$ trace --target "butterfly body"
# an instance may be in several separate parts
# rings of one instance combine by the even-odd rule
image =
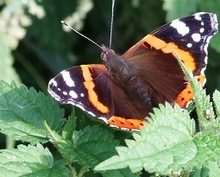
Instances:
[[[91,115],[100,119],[110,125],[131,130],[141,128],[149,113],[152,109],[160,103],[168,102],[172,104],[178,103],[180,107],[184,108],[192,101],[194,97],[189,83],[186,79],[178,63],[177,58],[181,60],[199,82],[203,86],[206,80],[204,74],[207,63],[207,49],[209,41],[213,35],[217,32],[217,18],[215,14],[202,12],[175,20],[157,29],[152,33],[146,36],[122,55],[117,54],[112,50],[102,45],[102,53],[101,58],[104,64],[96,64],[76,66],[63,71],[51,80],[48,85],[48,91],[56,100],[63,104],[71,104],[77,106]]]
[[[104,62],[105,66],[107,69],[107,74],[111,79],[114,84],[116,84],[120,85],[125,93],[131,97],[139,102],[141,102],[143,107],[145,107],[146,111],[145,110],[145,115],[147,114],[148,110],[152,108],[151,97],[149,93],[149,88],[147,87],[147,83],[146,83],[138,76],[133,64],[121,56],[116,54],[115,53],[112,49],[109,49],[105,48],[103,54],[101,55]]]
[[[104,51],[101,56],[101,57],[104,62],[105,66],[107,69],[108,75],[116,82],[118,82],[124,85],[133,77],[132,66],[127,62],[125,60],[122,56],[115,54],[115,52],[111,49],[107,49],[106,47]]]

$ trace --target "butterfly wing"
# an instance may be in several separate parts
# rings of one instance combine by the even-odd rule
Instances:
[[[154,92],[156,102],[166,101],[178,103],[181,107],[185,107],[193,98],[192,91],[188,82],[184,79],[184,75],[180,68],[178,63],[176,60],[177,56],[184,63],[187,68],[191,70],[201,85],[205,85],[205,79],[204,72],[207,62],[207,49],[209,41],[213,35],[217,32],[217,19],[216,14],[200,12],[202,13],[197,13],[191,16],[181,18],[164,25],[145,37],[123,54],[123,57],[129,60],[136,68],[138,76],[139,76],[145,80],[146,84],[150,84]]]
[[[99,118],[100,119],[113,126],[130,129],[139,129],[143,125],[143,121],[146,114],[146,109],[142,106],[138,106],[137,102],[134,98],[129,96],[122,87],[113,81],[109,75],[105,66],[103,65],[96,64],[94,65],[83,65],[70,68],[63,71],[51,80],[48,85],[48,92],[58,101],[63,104],[71,104],[76,106],[87,112],[91,115]]]
[[[63,71],[50,81],[48,87],[49,93],[59,102],[65,104],[71,104],[76,106],[111,125],[123,128],[134,129],[139,129],[143,125],[144,117],[148,114],[152,107],[160,103],[167,101],[171,103],[178,103],[181,107],[185,107],[189,101],[193,100],[193,95],[189,83],[185,80],[184,75],[176,59],[177,57],[183,61],[186,65],[200,81],[201,84],[204,84],[205,78],[203,72],[207,62],[207,48],[209,40],[217,31],[217,20],[215,15],[210,13],[198,13],[191,16],[175,20],[159,28],[155,31],[141,40],[126,52],[122,56],[132,68],[132,74],[141,81],[141,85],[147,88],[147,92],[152,98],[153,105],[147,106],[142,103],[139,98],[133,95],[130,90],[124,88],[112,78],[111,74],[104,65],[83,65],[70,68]],[[140,93],[141,88],[135,93]],[[137,86],[132,88],[137,88]]]

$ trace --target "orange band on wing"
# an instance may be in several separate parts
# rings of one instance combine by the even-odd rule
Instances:
[[[83,75],[85,82],[83,83],[85,88],[86,88],[88,92],[88,96],[89,100],[101,113],[105,113],[105,114],[109,112],[108,106],[107,108],[103,103],[102,103],[98,100],[98,96],[94,90],[95,86],[95,85],[92,81],[93,79],[90,72],[89,67],[85,66],[81,67]]]
[[[194,96],[192,89],[190,85],[190,84],[189,82],[186,86],[186,87],[178,96],[175,102],[180,106],[180,107],[185,108],[190,101],[193,100]],[[196,76],[195,77],[197,80],[199,84],[203,86],[205,82],[205,76],[201,74],[202,75]]]
[[[181,108],[185,108],[187,105],[194,97],[190,84],[189,83],[185,86],[187,87],[180,93],[176,99],[176,101],[175,101]]]
[[[116,126],[120,128],[126,128],[130,130],[135,129],[139,130],[142,126],[143,128],[144,120],[136,119],[128,119],[116,116],[112,116],[112,118],[111,116],[109,120],[108,118],[108,122],[111,126],[112,125]]]
[[[195,76],[195,77],[200,85],[204,86],[206,81],[206,79],[204,75],[202,74],[198,76]]]
[[[149,45],[157,50],[161,50],[163,52],[168,54],[169,53],[173,54],[174,57],[178,57],[186,66],[188,68],[192,71],[197,68],[196,67],[195,62],[193,58],[190,54],[190,53],[185,51],[181,49],[175,44],[171,42],[166,43],[166,42],[152,35],[147,35],[146,37],[142,39],[144,41],[148,43]]]

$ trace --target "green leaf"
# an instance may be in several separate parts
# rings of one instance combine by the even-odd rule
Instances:
[[[104,172],[102,172],[102,176],[105,177],[138,177],[141,175],[138,173],[133,173],[128,169],[121,169],[119,170],[112,170]]]
[[[166,175],[171,174],[171,171],[176,170],[176,171],[181,170],[184,165],[185,164],[196,156],[197,152],[196,146],[193,141],[193,136],[195,132],[195,128],[193,120],[191,120],[186,110],[183,110],[177,106],[173,107],[167,104],[166,106],[160,105],[158,109],[154,109],[154,114],[151,114],[152,119],[150,119],[146,125],[141,131],[141,135],[134,134],[134,140],[126,140],[127,147],[116,147],[118,154],[103,162],[96,166],[94,170],[103,171],[101,170],[119,169],[129,167],[132,172],[137,172],[142,170],[142,168],[151,173],[156,172]]]
[[[65,167],[65,163],[61,161],[54,161],[52,156],[48,149],[43,147],[42,145],[38,144],[37,146],[27,145],[29,146],[20,145],[16,148],[18,149],[2,150],[0,152],[0,170],[1,172],[0,177],[10,176],[11,177],[20,177],[18,176],[27,177],[47,177],[51,176],[56,177],[68,177],[69,173],[68,169]]]
[[[75,113],[74,110],[68,118],[65,124],[64,128],[62,132],[63,139],[70,140],[72,140],[73,132],[75,130],[76,126],[76,122],[77,116],[76,118]]]
[[[74,132],[73,138],[73,142],[69,141],[69,138],[66,138],[66,136],[59,136],[56,132],[53,131],[48,127],[50,129],[49,131],[53,137],[55,145],[59,148],[58,149],[65,158],[71,163],[72,161],[77,162],[83,166],[84,167],[93,167],[98,163],[111,156],[115,150],[114,149],[117,144],[119,144],[114,139],[113,141],[112,136],[108,130],[103,129],[97,126],[92,126],[94,127],[88,127],[83,130],[78,132]],[[123,169],[121,170],[113,170],[105,172],[102,172],[102,176],[105,177],[110,177],[114,176],[121,177],[137,177],[140,175],[132,173],[129,169]],[[97,141],[98,139],[102,140],[102,138],[109,139],[106,143],[100,143]],[[70,122],[70,126],[65,126],[68,127],[66,128],[71,127],[72,121],[74,117],[69,117],[69,119],[71,118]],[[62,134],[66,135],[66,131],[64,130]],[[97,132],[98,138],[94,138],[96,135]],[[100,134],[101,132],[103,136],[101,139]],[[111,155],[108,151],[112,151]],[[102,160],[98,160],[98,158],[102,158]],[[90,148],[94,152],[89,152],[91,151]],[[83,143],[78,141],[83,141]],[[115,146],[112,146],[112,142],[113,144]],[[101,144],[105,144],[104,146]],[[105,156],[108,155],[108,157]],[[85,144],[87,145],[82,145]],[[101,148],[104,147],[106,148]]]
[[[215,109],[217,117],[219,117],[220,115],[220,93],[217,89],[213,94],[213,99],[215,107]]]
[[[212,177],[219,177],[220,175],[220,156],[218,160],[209,162],[206,166],[209,170],[209,176]]]
[[[205,131],[197,133],[193,140],[197,147],[197,154],[192,160],[188,162],[187,166],[190,167],[195,167],[199,168],[207,162],[218,159],[220,156],[220,141],[219,130],[208,130],[210,131]]]
[[[15,82],[20,83],[20,80],[14,69],[12,65],[13,65],[13,59],[11,53],[11,52],[8,47],[5,43],[6,38],[4,38],[4,36],[0,34],[0,56],[1,60],[0,69],[0,80],[3,80],[7,82],[10,82],[14,80]]]
[[[63,123],[63,118],[64,112],[59,108],[58,104],[49,97],[47,97],[41,92],[37,93],[33,88],[28,89],[23,85],[18,87],[13,83],[10,85],[2,81],[0,84],[0,128],[2,133],[13,136],[16,140],[20,140],[29,142],[33,143],[42,142],[48,141],[49,138],[47,130],[45,127],[44,122],[46,120],[48,124],[53,130],[60,131]]]
[[[190,173],[190,177],[209,177],[207,176],[214,177],[219,177],[220,175],[220,159],[216,159],[218,160],[210,161],[210,160],[204,165],[203,166],[201,169],[195,169]]]
[[[203,167],[200,169],[193,170],[190,174],[190,177],[210,177],[208,176],[213,177],[219,177],[220,175],[220,160],[216,161],[209,161],[209,163],[208,163]]]
[[[92,168],[99,163],[105,159],[111,157],[115,152],[115,146],[118,145],[118,141],[114,140],[113,134],[107,129],[102,128],[97,126],[92,126],[94,127],[88,127],[80,131],[76,132],[74,132],[73,139],[72,141],[67,141],[61,140],[57,142],[58,149],[63,156],[70,161],[77,162],[81,165],[92,167]]]
[[[205,167],[202,167],[204,168],[194,170],[190,173],[190,177],[209,177],[209,169]]]

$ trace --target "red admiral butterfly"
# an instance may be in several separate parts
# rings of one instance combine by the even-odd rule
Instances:
[[[58,101],[63,104],[71,104],[77,106],[91,115],[100,119],[112,126],[129,129],[140,129],[148,114],[155,106],[166,101],[172,104],[177,103],[180,107],[185,108],[189,102],[193,100],[193,94],[188,81],[186,80],[177,60],[177,57],[184,63],[187,68],[191,70],[201,85],[203,86],[206,80],[204,73],[207,63],[207,49],[210,38],[217,32],[218,23],[216,15],[211,13],[201,12],[193,15],[177,19],[157,29],[153,32],[142,39],[122,55],[118,55],[112,49],[102,46],[102,59],[104,64],[96,64],[76,66],[63,71],[55,77],[49,82],[48,89],[49,93]]]

